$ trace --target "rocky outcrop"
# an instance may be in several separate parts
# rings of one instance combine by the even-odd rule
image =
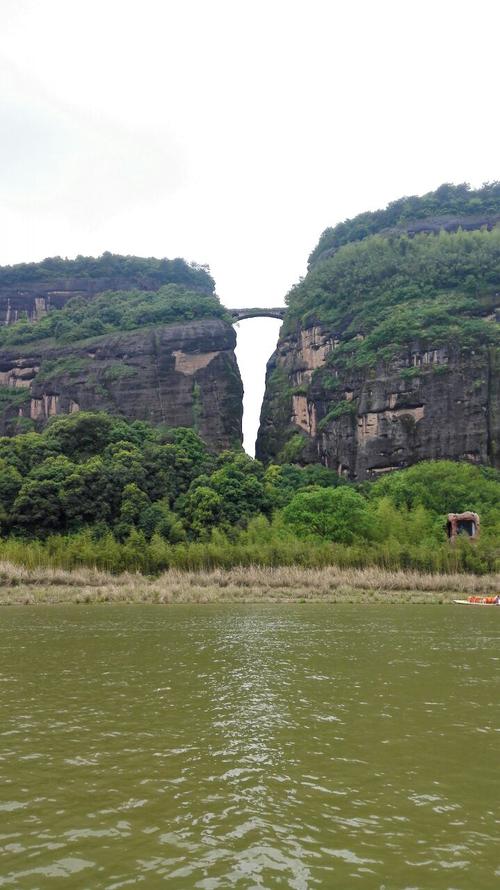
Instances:
[[[90,279],[86,281],[80,278],[68,278],[63,280],[55,280],[50,283],[29,283],[23,282],[20,287],[8,286],[0,286],[0,325],[10,325],[24,318],[30,321],[37,321],[44,317],[51,309],[61,309],[71,298],[78,297],[90,299],[97,294],[106,290],[131,290],[131,284],[125,280],[112,278],[104,279]]]
[[[268,364],[266,389],[257,444],[257,457],[263,460],[296,459],[303,463],[320,462],[351,479],[362,480],[426,459],[463,459],[500,467],[500,359],[498,349],[485,347],[469,352],[449,348],[423,349],[417,341],[402,352],[372,368],[347,373],[336,366],[335,351],[339,344],[339,334],[323,325],[313,324],[281,339],[276,352]],[[490,322],[497,323],[494,314]]]
[[[39,263],[29,263],[0,267],[0,325],[10,325],[21,319],[37,322],[52,309],[61,309],[71,298],[78,297],[90,300],[98,294],[108,291],[156,291],[165,284],[179,284],[191,291],[209,294],[214,293],[214,282],[206,267],[190,264],[181,259],[173,260],[114,255],[109,252],[97,258],[79,257],[74,260],[49,258]]]
[[[113,414],[169,427],[193,427],[216,451],[241,444],[242,386],[234,352],[236,338],[231,324],[207,312],[203,297],[214,293],[214,282],[206,268],[177,259],[126,257],[107,253],[97,258],[79,257],[75,260],[50,258],[40,263],[0,268],[0,326],[10,326],[22,319],[31,322],[35,336],[38,323],[49,313],[63,308],[75,296],[89,302],[110,291],[126,302],[126,291],[156,292],[165,285],[172,284],[190,294],[190,318],[196,318],[199,309],[199,320],[153,325],[150,319],[137,317],[135,329],[130,330],[130,316],[120,331],[65,344],[42,338],[22,345],[5,346],[0,349],[0,434],[9,434],[42,428],[51,417],[78,411],[107,411]]]
[[[51,416],[83,410],[104,410],[114,414],[169,427],[185,426],[194,428],[212,448],[219,450],[241,443],[242,385],[234,353],[236,337],[232,326],[218,318],[112,334],[66,346],[51,347],[41,344],[3,349],[0,354],[0,433],[10,434],[31,428],[40,429]]]

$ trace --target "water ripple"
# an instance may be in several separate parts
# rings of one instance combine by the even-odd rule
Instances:
[[[173,888],[271,888],[358,887],[368,890],[465,890],[493,886],[500,872],[496,733],[500,730],[499,630],[488,615],[450,609],[396,608],[232,606],[188,607],[14,609],[4,612],[0,636],[0,789],[0,887],[52,890],[53,885],[111,890],[141,884],[152,887],[169,882]]]

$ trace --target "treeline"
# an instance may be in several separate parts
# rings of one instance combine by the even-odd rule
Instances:
[[[95,565],[115,572],[127,569],[155,573],[167,568],[208,568],[250,564],[320,566],[336,563],[342,566],[380,565],[389,568],[413,567],[433,571],[494,571],[500,567],[500,473],[463,463],[427,462],[370,483],[351,485],[323,466],[264,465],[239,451],[213,455],[191,429],[164,430],[103,415],[82,413],[54,420],[41,434],[30,433],[0,440],[0,557],[30,565]],[[446,513],[472,509],[481,514],[482,536],[475,545],[464,539],[451,547],[445,536]]]
[[[173,260],[120,255],[106,252],[99,257],[87,257],[80,255],[75,259],[56,257],[47,258],[38,263],[24,263],[0,267],[0,287],[20,287],[27,285],[49,286],[64,279],[81,279],[83,284],[86,280],[124,278],[137,288],[155,290],[167,283],[178,284],[190,289],[213,293],[214,289],[214,281],[206,267],[177,258]]]
[[[309,257],[309,269],[324,252],[337,249],[348,243],[362,240],[385,229],[396,227],[412,221],[435,217],[463,217],[486,216],[500,213],[500,182],[491,182],[483,185],[480,189],[474,190],[466,183],[456,184],[445,183],[436,190],[421,196],[406,196],[392,202],[384,209],[362,213],[335,226],[327,228],[322,234],[318,244]]]
[[[118,331],[129,331],[140,327],[177,323],[204,318],[228,318],[226,311],[215,294],[190,291],[179,285],[168,284],[155,291],[132,290],[100,293],[91,300],[76,296],[68,301],[63,308],[53,310],[36,322],[21,320],[14,324],[0,328],[0,346],[10,346],[45,340],[50,338],[61,344],[65,344]]]
[[[484,230],[409,237],[386,238],[376,235],[359,243],[349,244],[310,271],[304,280],[292,289],[287,299],[289,307],[284,328],[290,332],[298,321],[304,325],[316,320],[325,323],[338,333],[341,345],[330,354],[337,368],[343,359],[346,365],[363,366],[375,364],[378,359],[390,358],[416,341],[423,349],[444,346],[460,349],[485,348],[499,343],[499,327],[492,319],[492,309],[497,304],[500,285],[500,226],[490,231]]]

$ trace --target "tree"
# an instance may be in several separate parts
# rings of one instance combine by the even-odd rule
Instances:
[[[220,520],[222,505],[222,499],[213,489],[207,486],[200,486],[190,490],[185,499],[184,510],[185,515],[191,529],[195,535],[202,537],[206,536],[209,530],[218,524]]]
[[[14,467],[9,465],[4,459],[0,459],[0,503],[7,515],[10,510],[22,486],[22,477],[18,470]]]
[[[69,457],[76,455],[80,458],[95,455],[101,452],[111,440],[114,426],[114,419],[105,413],[92,413],[80,412],[59,418],[49,424],[45,433],[46,441],[52,444]]]
[[[288,506],[283,509],[283,516],[286,524],[290,526],[299,537],[305,538],[314,535],[344,544],[351,544],[355,538],[366,539],[373,536],[373,524],[366,499],[351,488],[340,487],[332,489],[314,488],[297,493]]]
[[[123,490],[120,514],[120,520],[132,526],[137,523],[142,512],[150,506],[150,501],[146,493],[141,490],[134,482],[125,486]]]
[[[31,471],[39,466],[47,457],[57,455],[60,451],[59,445],[55,442],[50,441],[43,435],[33,432],[29,432],[12,438],[8,437],[0,437],[0,457],[3,457],[8,464],[15,467],[23,476],[27,476]]]
[[[71,525],[79,525],[86,522],[100,523],[109,521],[111,514],[111,505],[106,490],[106,479],[105,466],[101,457],[94,457],[82,465],[75,466],[74,470],[65,480],[61,491],[62,503],[67,522]]]
[[[58,482],[48,479],[40,480],[27,480],[23,485],[12,506],[12,519],[13,525],[30,532],[36,531],[40,535],[48,532],[61,529],[63,521],[60,487]]]
[[[160,500],[148,506],[142,510],[138,522],[138,527],[144,534],[148,542],[156,534],[171,543],[178,543],[186,538],[184,529],[177,515],[169,509],[168,501],[164,500]]]
[[[184,428],[176,428],[168,432],[165,437],[166,441],[164,457],[165,465],[169,463],[168,477],[168,488],[174,500],[187,491],[193,480],[213,467],[213,459],[203,441],[193,430]]]
[[[123,489],[119,519],[115,526],[115,532],[120,540],[123,540],[130,535],[133,529],[137,527],[141,515],[146,509],[150,507],[150,501],[146,493],[141,490],[136,483],[131,483],[126,485]]]

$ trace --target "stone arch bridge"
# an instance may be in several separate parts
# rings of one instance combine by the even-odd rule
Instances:
[[[283,320],[286,312],[286,307],[276,307],[272,308],[262,307],[255,307],[253,308],[243,308],[229,309],[227,310],[231,316],[234,323],[250,318],[263,317],[269,317]]]

